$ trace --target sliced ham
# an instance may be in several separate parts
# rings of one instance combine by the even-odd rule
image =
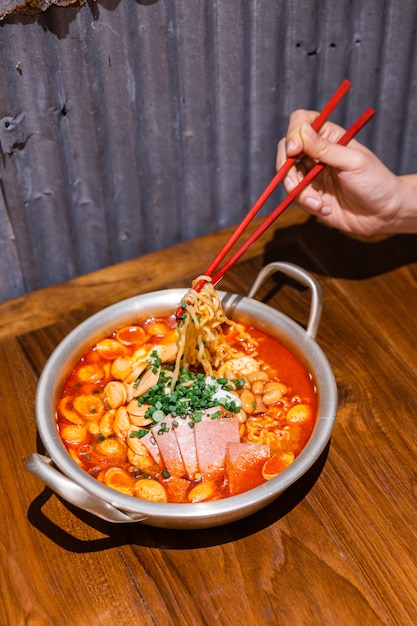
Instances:
[[[252,488],[264,482],[262,475],[262,468],[264,463],[270,456],[270,447],[266,444],[244,443],[228,443],[226,450],[226,476],[228,480],[230,495],[236,495]]]
[[[161,422],[151,429],[165,466],[169,473],[174,476],[181,477],[187,476],[187,473],[175,433],[175,427],[172,426],[173,417],[169,415]],[[166,424],[167,430],[162,430],[164,422]]]
[[[222,410],[221,406],[214,406],[216,407],[211,407],[204,409],[200,410],[202,411],[202,420],[213,420],[222,418],[223,413]]]
[[[168,470],[169,474],[180,481],[170,483],[171,488],[185,491],[179,500],[183,502],[186,495],[186,482],[181,479],[195,480],[200,473],[203,480],[218,480],[225,476],[229,485],[230,495],[235,495],[248,490],[264,482],[262,475],[263,464],[270,456],[270,450],[268,445],[240,442],[239,422],[237,418],[217,418],[219,406],[204,411],[200,422],[195,422],[192,429],[189,424],[189,419],[174,418],[170,415],[157,425],[141,440],[157,463]]]
[[[190,422],[188,418],[184,419],[176,418],[178,426],[174,427],[174,432],[181,454],[187,476],[190,480],[194,480],[198,471],[197,457],[194,433],[194,428],[191,428],[189,424]]]
[[[174,430],[189,480],[194,480],[199,471],[195,437],[195,429],[190,427],[190,421],[188,417],[184,419],[177,417],[175,421],[179,424],[174,429]],[[202,410],[201,420],[218,421],[222,414],[222,410],[220,406],[216,406]]]
[[[163,460],[158,446],[155,438],[151,430],[145,435],[140,440],[145,446],[155,461],[158,465],[163,466]]]
[[[237,418],[224,418],[220,419],[203,419],[202,421],[195,423],[194,430],[197,458],[199,470],[204,478],[216,478],[221,476],[224,471],[226,450],[226,444],[230,442],[240,442],[239,426],[239,422]]]

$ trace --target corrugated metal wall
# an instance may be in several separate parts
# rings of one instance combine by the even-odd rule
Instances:
[[[359,136],[397,172],[417,171],[417,124],[416,1],[410,0],[100,0],[81,7],[51,8],[36,19],[13,14],[0,24],[0,192],[0,300],[4,299],[236,223],[242,217],[274,173],[276,142],[284,134],[289,114],[296,107],[320,108],[345,77],[353,81],[353,88],[332,119],[348,125],[368,106],[375,106],[378,115]]]

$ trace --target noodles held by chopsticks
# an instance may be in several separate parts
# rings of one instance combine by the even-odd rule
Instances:
[[[225,360],[235,357],[239,352],[234,349],[227,343],[222,328],[223,324],[233,325],[232,321],[228,319],[222,308],[219,296],[211,282],[211,277],[203,275],[196,278],[181,304],[184,310],[178,325],[178,350],[171,388],[175,387],[181,368],[189,369],[200,365],[207,376],[213,375],[213,371],[218,369]],[[202,280],[206,281],[199,292],[194,289],[195,285]]]

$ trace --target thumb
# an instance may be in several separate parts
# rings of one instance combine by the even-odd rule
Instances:
[[[303,143],[303,152],[314,159],[338,169],[351,169],[352,161],[349,148],[330,141],[316,132],[311,126],[305,122],[300,128],[300,133]]]

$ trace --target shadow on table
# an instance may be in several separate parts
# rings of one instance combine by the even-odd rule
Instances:
[[[295,263],[307,270],[337,278],[356,280],[361,280],[389,272],[417,261],[417,235],[398,235],[377,240],[373,239],[365,240],[348,235],[324,225],[312,217],[302,224],[295,225],[284,229],[277,229],[272,240],[266,246],[263,260],[264,264],[279,260]]]
[[[210,529],[178,530],[156,528],[137,522],[125,524],[111,524],[79,509],[60,499],[62,505],[81,521],[107,536],[103,538],[84,541],[75,537],[49,519],[42,510],[50,498],[57,496],[47,487],[31,504],[28,510],[28,519],[31,524],[56,544],[68,551],[77,553],[96,552],[126,545],[134,545],[154,548],[176,550],[192,549],[225,544],[259,532],[280,520],[296,507],[307,495],[319,477],[324,466],[328,454],[329,444],[320,457],[298,482],[290,487],[274,501],[258,512],[242,520]]]

